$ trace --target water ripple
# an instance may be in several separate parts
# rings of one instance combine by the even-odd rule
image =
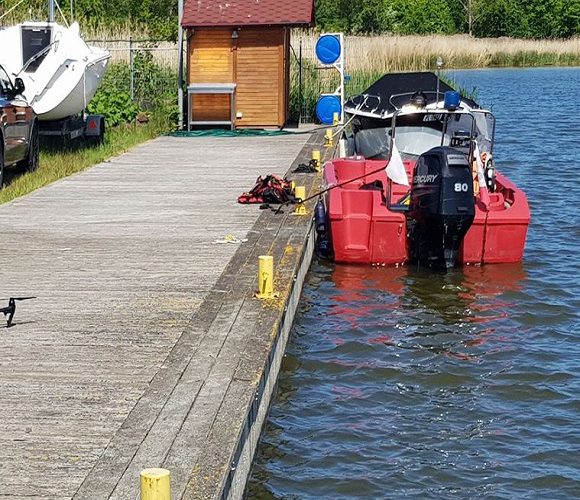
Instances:
[[[477,86],[482,103],[492,105],[498,120],[496,159],[499,168],[526,190],[533,211],[524,264],[464,268],[444,275],[407,269],[370,268],[313,264],[277,390],[247,496],[253,498],[317,499],[322,498],[580,498],[580,430],[580,370],[579,315],[580,239],[578,163],[580,156],[580,115],[570,107],[559,104],[580,93],[580,69],[458,71],[454,76],[466,88]]]

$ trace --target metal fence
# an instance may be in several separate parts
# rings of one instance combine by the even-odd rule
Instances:
[[[109,40],[97,39],[85,41],[90,45],[99,47],[108,50],[111,54],[110,65],[105,79],[117,89],[121,89],[129,93],[131,99],[143,109],[152,109],[162,99],[166,101],[172,98],[177,103],[178,48],[176,43],[164,40],[146,39],[127,39]]]

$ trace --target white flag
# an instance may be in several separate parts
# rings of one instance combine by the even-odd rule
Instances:
[[[475,142],[474,152],[477,168],[477,172],[479,188],[479,195],[480,199],[486,208],[488,207],[490,202],[484,170],[484,166],[481,157],[480,151],[477,142]]]
[[[393,139],[393,144],[391,156],[389,163],[387,164],[386,171],[387,176],[394,182],[402,185],[409,186],[409,184],[405,168],[402,159],[395,142]]]

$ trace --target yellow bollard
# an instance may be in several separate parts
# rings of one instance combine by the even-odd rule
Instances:
[[[273,287],[273,277],[274,273],[273,256],[259,256],[258,261],[258,293],[255,295],[259,298],[274,298]]]
[[[167,469],[159,468],[149,468],[141,471],[140,476],[141,500],[170,500],[170,473]]]
[[[338,112],[334,112],[333,115],[333,126],[337,126],[340,122],[340,116]]]
[[[325,142],[324,146],[327,147],[332,147],[333,145],[333,134],[332,129],[326,129],[325,138]]]
[[[296,186],[295,191],[295,197],[298,199],[302,200],[306,199],[306,190],[305,186]],[[295,208],[294,215],[306,215],[307,213],[305,205],[302,203],[298,203]]]
[[[321,154],[320,150],[313,150],[312,153],[312,161],[317,171],[320,172],[321,162]]]

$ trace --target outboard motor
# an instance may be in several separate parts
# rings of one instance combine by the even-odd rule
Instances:
[[[451,147],[436,147],[421,155],[415,167],[411,192],[411,201],[409,213],[409,238],[412,259],[420,264],[433,268],[447,268],[454,267],[459,247],[474,218],[475,212],[472,173],[467,157],[463,152]]]

